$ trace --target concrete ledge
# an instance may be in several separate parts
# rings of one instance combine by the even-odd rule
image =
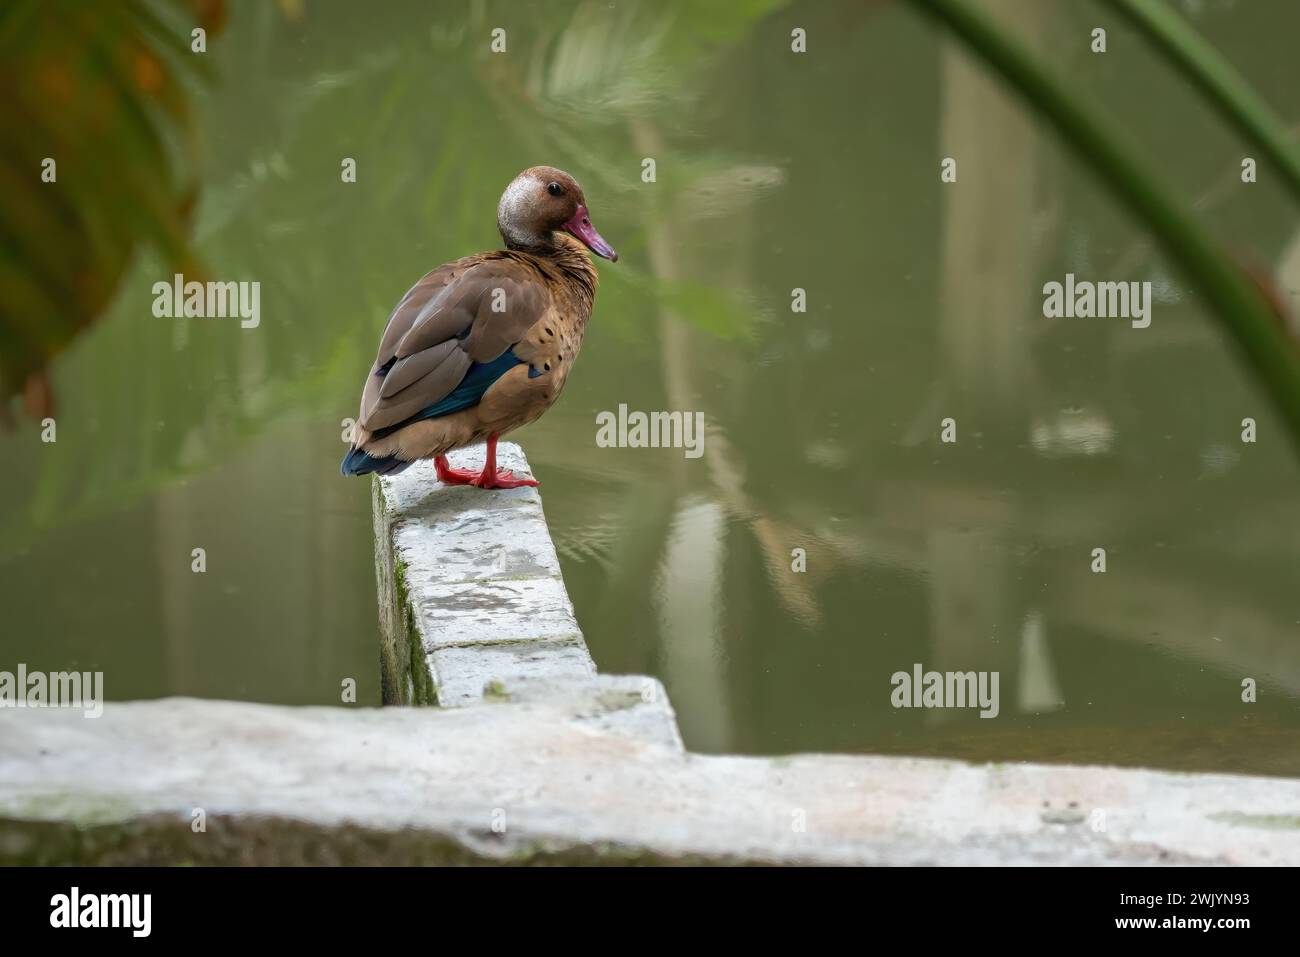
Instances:
[[[472,487],[447,487],[437,483],[432,462],[421,462],[397,476],[377,479],[374,484],[377,583],[381,607],[381,653],[384,703],[462,706],[479,701],[487,681],[527,676],[582,677],[596,674],[575,618],[536,488],[486,492]],[[521,449],[511,442],[498,446],[498,464],[519,474],[532,474]],[[449,456],[454,466],[481,468],[483,449],[462,450]]]
[[[809,755],[783,759],[695,756],[681,750],[671,718],[639,679],[603,679],[556,685],[526,681],[501,687],[480,706],[451,709],[298,708],[183,699],[111,704],[98,721],[70,711],[0,711],[0,863],[601,863],[1046,864],[1295,864],[1300,862],[1300,781],[1079,767],[981,766],[937,760]],[[1105,831],[1094,831],[1087,818],[1095,808],[1105,813]],[[205,814],[206,831],[193,831],[196,808]]]
[[[443,704],[443,708],[296,708],[183,699],[109,704],[97,721],[66,710],[0,710],[0,863],[363,863],[1300,864],[1300,780],[1066,766],[986,765],[919,759],[808,755],[773,759],[687,754],[664,688],[650,677],[597,675],[568,601],[537,493],[440,487],[427,464],[375,483],[375,521],[385,703]],[[503,446],[504,465],[522,473],[528,466],[516,446]]]

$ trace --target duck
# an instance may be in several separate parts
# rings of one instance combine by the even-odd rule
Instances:
[[[538,419],[558,399],[580,350],[595,301],[599,278],[590,254],[617,263],[618,254],[593,226],[584,192],[572,175],[551,166],[535,166],[521,172],[504,190],[497,208],[497,224],[506,248],[472,255],[432,269],[411,287],[392,310],[364,385],[352,442],[339,470],[345,475],[396,475],[420,460],[432,459],[439,482],[491,490],[539,485],[537,480],[496,467],[496,449],[499,438]],[[452,468],[446,453],[486,442],[486,457],[482,470]]]

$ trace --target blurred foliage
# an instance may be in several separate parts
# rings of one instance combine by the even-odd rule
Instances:
[[[52,523],[66,523],[228,458],[248,440],[305,409],[320,409],[331,433],[354,410],[356,384],[390,308],[412,281],[432,266],[499,243],[493,212],[501,189],[523,166],[544,162],[568,168],[585,184],[598,223],[625,254],[617,269],[602,271],[600,320],[606,333],[644,346],[660,300],[688,322],[726,337],[748,336],[764,313],[739,291],[692,277],[660,284],[645,263],[643,220],[719,216],[751,197],[781,180],[779,170],[673,143],[658,156],[666,188],[640,191],[630,123],[661,120],[670,125],[701,96],[700,74],[780,1],[762,0],[732,11],[712,4],[622,4],[611,23],[600,4],[551,5],[453,4],[454,16],[413,3],[399,9],[425,29],[394,31],[386,18],[368,18],[347,4],[239,6],[206,57],[189,54],[190,13],[220,26],[224,7],[144,0],[107,8],[22,0],[2,9],[3,69],[21,91],[22,116],[4,124],[6,176],[26,178],[4,195],[6,263],[3,324],[5,380],[12,393],[100,315],[111,314],[90,345],[99,355],[58,388],[78,404],[77,422],[59,422],[84,433],[75,454],[60,447],[19,466],[27,507],[8,501],[0,538],[14,549]],[[189,278],[261,281],[263,322],[256,330],[151,317],[152,283],[180,271]],[[504,19],[511,24],[509,58],[465,41]],[[58,110],[42,106],[42,66],[70,79]],[[56,184],[39,184],[40,157],[64,155]],[[341,187],[338,164],[343,155],[357,159],[360,184]],[[56,232],[26,226],[50,217],[46,202],[64,218]],[[51,284],[37,288],[42,251],[52,260]],[[313,47],[310,63],[284,55],[302,41]],[[72,293],[87,274],[95,277],[93,297]],[[22,303],[39,293],[43,310]],[[56,132],[70,147],[49,147]]]
[[[1300,158],[1294,138],[1279,115],[1229,60],[1215,49],[1185,20],[1160,0],[1102,0],[1127,17],[1219,110],[1225,119],[1261,148],[1282,174],[1293,197],[1300,198]]]
[[[9,93],[0,99],[0,248],[0,415],[16,392],[24,390],[28,413],[39,418],[52,413],[52,396],[45,367],[109,304],[139,243],[151,244],[176,270],[198,273],[186,235],[197,187],[194,168],[198,134],[190,104],[191,87],[203,77],[203,59],[190,54],[190,29],[195,22],[211,33],[220,28],[224,15],[222,3],[151,0],[99,4],[62,0],[11,0],[0,6],[0,87]]]
[[[967,0],[911,0],[948,28],[1044,118],[1107,184],[1130,213],[1139,218],[1207,300],[1212,314],[1236,345],[1248,368],[1282,415],[1296,448],[1300,450],[1300,350],[1288,332],[1289,318],[1272,278],[1262,273],[1248,271],[1235,262],[1165,186],[1162,174],[1133,151],[1123,134],[1068,83],[1058,78],[1004,27]],[[1179,51],[1178,63],[1219,108],[1237,120],[1240,127],[1293,168],[1293,148],[1270,112],[1260,106],[1264,101],[1224,63],[1188,38],[1196,36],[1164,8],[1148,3],[1123,3],[1121,9],[1138,19],[1149,36],[1158,38],[1163,49]]]

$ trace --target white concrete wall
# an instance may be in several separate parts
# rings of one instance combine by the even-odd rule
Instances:
[[[98,720],[72,710],[0,709],[0,863],[627,863],[1042,864],[1300,864],[1300,780],[1068,766],[982,765],[905,758],[817,755],[770,758],[694,755],[684,749],[665,689],[651,677],[597,675],[575,620],[535,490],[491,491],[440,487],[424,465],[376,484],[376,529],[386,700],[443,704],[443,708],[302,708],[184,699],[108,704]],[[509,445],[500,458],[518,473],[528,470],[521,451]]]

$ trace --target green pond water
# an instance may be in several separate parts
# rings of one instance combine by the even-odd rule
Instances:
[[[431,266],[498,244],[494,209],[503,186],[526,165],[564,167],[583,183],[595,223],[623,258],[607,264],[583,351],[560,403],[517,438],[531,457],[576,613],[600,669],[660,676],[693,750],[878,752],[1300,774],[1300,469],[1282,424],[1186,281],[1091,174],[935,28],[903,3],[737,3],[236,4],[208,51],[212,75],[189,93],[201,142],[193,247],[210,277],[261,282],[261,322],[154,318],[151,285],[172,271],[143,244],[103,316],[54,365],[58,442],[46,445],[31,422],[0,438],[0,670],[103,670],[110,699],[189,695],[301,704],[339,704],[341,682],[355,678],[361,704],[379,702],[369,481],[338,476],[344,431],[390,306]],[[1300,287],[1300,215],[1262,160],[1257,184],[1240,183],[1243,144],[1132,31],[1096,3],[1006,3],[1019,34],[1108,115],[1233,254],[1274,275],[1289,301]],[[1300,123],[1300,4],[1206,0],[1176,4],[1292,124]],[[1152,323],[1042,317],[1042,285],[1065,278],[1151,282]],[[1000,714],[891,707],[892,674],[924,670],[999,672]],[[703,412],[705,452],[597,446],[596,415],[619,408]],[[1092,27],[1108,28],[1108,53],[1089,52]],[[957,183],[940,182],[940,160],[957,157]],[[340,182],[342,158],[357,160],[357,183]],[[807,53],[790,51],[793,28],[807,30]],[[489,50],[496,27],[507,30],[507,53]],[[940,442],[942,419],[955,419],[956,443]],[[1245,417],[1257,421],[1257,442],[1240,440]],[[192,549],[206,550],[206,573],[192,572]],[[1242,703],[1245,678],[1257,682],[1257,702]],[[1095,548],[1106,549],[1106,573],[1092,572]],[[792,290],[805,290],[806,312],[792,312]]]

